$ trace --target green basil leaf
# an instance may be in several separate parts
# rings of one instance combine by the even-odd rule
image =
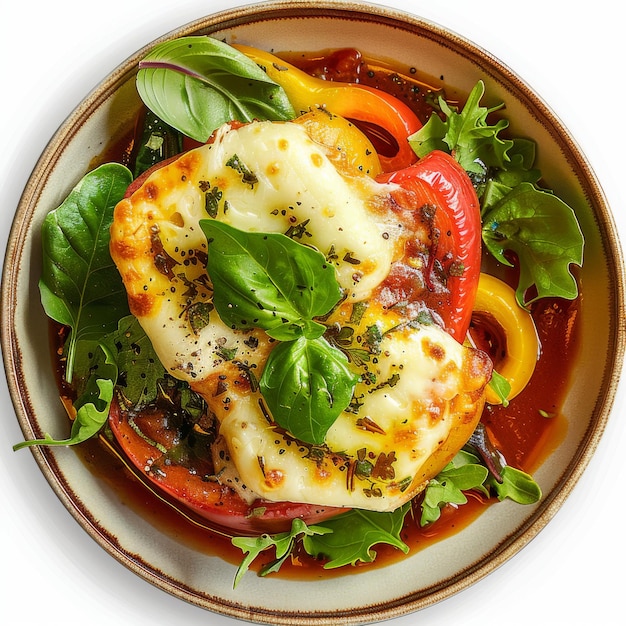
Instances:
[[[291,340],[303,334],[311,339],[321,336],[325,327],[312,321],[313,317],[324,315],[337,303],[341,296],[334,268],[328,264],[322,254],[281,234],[245,232],[216,220],[202,220],[200,224],[208,240],[208,254],[207,269],[214,288],[214,305],[223,322],[235,328],[246,329],[256,327],[264,330],[271,336],[282,341]]]
[[[278,344],[271,352],[259,382],[260,389],[274,420],[298,439],[316,445],[322,444],[328,430],[350,402],[358,376],[349,367],[347,357],[339,350],[333,347],[322,337],[313,340],[301,337],[296,340]]]
[[[324,566],[327,570],[351,564],[372,562],[376,556],[373,546],[382,543],[392,545],[406,554],[410,550],[400,536],[405,517],[412,506],[408,503],[392,512],[385,513],[355,509],[324,522],[323,527],[332,531],[326,534],[307,535],[303,537],[303,546],[308,554],[315,557],[328,559]]]
[[[77,342],[91,338],[97,340],[116,327],[118,319],[128,313],[127,297],[119,274],[109,254],[110,229],[115,205],[121,200],[132,179],[130,171],[122,165],[111,163],[102,166],[87,174],[70,193],[61,205],[46,216],[42,226],[43,264],[39,285],[42,302],[46,314],[56,321],[71,328],[66,345],[66,379],[71,382]]]
[[[513,265],[505,256],[505,251],[510,250],[516,254],[520,262],[520,276],[516,294],[519,305],[525,306],[542,297],[551,296],[573,299],[577,297],[578,291],[576,281],[570,270],[570,265],[582,265],[584,240],[582,232],[572,209],[555,195],[538,189],[529,183],[522,183],[505,194],[483,217],[483,241],[495,258],[506,265]],[[533,285],[536,289],[536,296],[526,299],[526,293]]]
[[[245,55],[222,41],[206,36],[188,36],[158,44],[140,63],[136,81],[139,94],[146,105],[163,120],[186,135],[204,143],[214,130],[223,124],[234,120],[249,122],[255,119],[266,120],[289,120],[295,118],[295,112],[282,88],[271,80],[259,66]]]

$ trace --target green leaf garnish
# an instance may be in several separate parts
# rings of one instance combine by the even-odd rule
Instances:
[[[508,158],[506,153],[513,145],[512,140],[504,140],[498,137],[499,132],[509,126],[508,122],[500,118],[494,126],[489,126],[487,120],[488,115],[502,107],[501,105],[488,109],[479,105],[485,90],[483,81],[479,81],[471,91],[461,113],[450,107],[443,97],[439,97],[439,107],[447,119],[443,120],[437,115],[432,115],[424,126],[408,139],[417,155],[421,157],[436,149],[450,152],[466,171],[478,174],[483,173],[485,167],[496,165],[501,166]]]
[[[509,266],[513,265],[506,257],[505,253],[508,249],[516,254],[520,262],[520,275],[516,297],[521,306],[527,306],[533,301],[543,297],[552,296],[573,299],[578,295],[577,283],[570,270],[570,264],[582,266],[583,248],[583,236],[572,209],[555,195],[538,189],[530,183],[524,182],[512,189],[487,211],[483,219],[483,239],[487,247],[497,260]],[[534,286],[537,294],[529,299],[526,298],[527,291]]]
[[[342,567],[349,564],[354,565],[360,562],[366,563],[374,561],[377,555],[372,546],[382,543],[392,545],[406,554],[410,550],[400,536],[405,517],[412,506],[408,503],[390,513],[354,509],[324,522],[323,527],[333,532],[321,535],[308,535],[303,538],[303,547],[310,556],[328,559],[323,568],[328,569]]]
[[[489,383],[490,388],[496,393],[505,408],[509,405],[508,397],[511,390],[511,386],[508,380],[497,372],[496,370],[493,370],[491,379]]]
[[[283,341],[293,339],[303,334],[310,338],[320,337],[325,329],[323,325],[313,322],[313,317],[325,315],[339,300],[341,296],[334,269],[319,252],[278,233],[258,233],[242,231],[217,220],[202,220],[200,224],[209,242],[207,267],[214,289],[213,303],[223,322],[230,326],[243,329],[261,328],[274,338]]]
[[[234,120],[249,122],[255,119],[268,120],[289,120],[295,118],[295,112],[282,88],[271,80],[262,69],[245,55],[222,41],[206,36],[188,36],[161,43],[153,48],[140,63],[136,81],[138,91],[145,104],[160,118],[186,135],[201,142],[205,142],[214,130],[223,124]]]
[[[474,489],[485,491],[483,484],[488,477],[489,473],[486,467],[480,463],[478,457],[462,449],[453,459],[435,478],[430,480],[424,492],[420,525],[424,526],[439,519],[442,508],[448,504],[462,505],[468,501],[463,491]]]
[[[131,157],[133,174],[135,179],[156,164],[179,154],[183,151],[183,137],[181,133],[167,124],[151,111],[147,109],[142,118],[141,136],[136,140]]]
[[[291,531],[272,535],[265,534],[252,537],[236,537],[232,539],[232,544],[244,551],[245,557],[236,572],[234,586],[236,586],[253,561],[264,551],[275,548],[275,558],[258,572],[261,577],[278,570],[293,551],[297,542],[301,542],[302,547],[307,554],[315,558],[322,558],[326,560],[324,569],[330,569],[375,561],[376,553],[372,548],[378,544],[389,544],[407,554],[409,549],[400,536],[406,516],[412,506],[408,503],[392,512],[379,512],[354,509],[313,526],[308,526],[299,518],[293,519]]]
[[[166,371],[155,352],[150,340],[136,318],[130,315],[120,319],[117,330],[108,335],[104,340],[111,350],[115,350],[119,371],[124,373],[123,381],[117,381],[123,388],[124,395],[127,401],[134,406],[142,406],[156,399],[158,392],[158,385],[165,375]]]
[[[100,376],[93,376],[89,382],[84,393],[78,399],[74,405],[77,410],[75,419],[73,420],[69,438],[63,439],[56,439],[46,433],[44,438],[24,441],[12,446],[16,451],[25,447],[35,445],[58,446],[66,446],[79,444],[91,438],[101,430],[108,418],[110,405],[113,397],[114,382],[117,378],[117,367],[114,356],[103,346],[99,346],[105,355],[99,372]]]
[[[418,156],[423,156],[435,149],[447,151],[463,166],[472,180],[479,196],[483,221],[483,242],[496,259],[508,265],[513,265],[504,253],[510,251],[516,253],[520,266],[520,279],[516,292],[518,303],[525,307],[537,299],[550,296],[572,299],[578,295],[577,283],[570,271],[570,265],[582,265],[584,239],[573,210],[550,192],[536,187],[541,174],[533,168],[535,157],[535,143],[523,138],[504,139],[499,134],[508,127],[508,120],[500,119],[490,126],[488,116],[500,109],[501,105],[490,108],[479,105],[486,89],[480,80],[472,90],[462,110],[458,112],[440,98],[439,105],[445,119],[434,113],[427,123],[408,140]],[[526,296],[532,286],[536,289],[536,295]]]
[[[339,350],[331,346],[323,337],[310,339],[303,336],[296,340],[281,343],[272,350],[259,383],[261,392],[275,421],[301,441],[317,445],[322,444],[329,429],[343,410],[349,405],[358,375],[350,370],[347,357]]]
[[[507,465],[501,469],[501,474],[502,482],[500,483],[495,480],[491,479],[490,484],[500,501],[508,498],[519,504],[533,504],[539,501],[542,497],[542,493],[541,489],[534,479],[528,474],[516,468]]]
[[[109,229],[112,222],[114,207],[122,198],[132,179],[130,171],[122,165],[111,163],[97,168],[82,179],[61,205],[46,216],[42,226],[43,266],[39,287],[44,310],[50,318],[71,328],[66,345],[66,379],[71,383],[77,343],[83,340],[98,339],[111,330],[115,329],[120,318],[128,313],[127,297],[119,274],[109,255]]]
[[[260,570],[259,575],[263,576],[279,570],[281,566],[291,553],[296,540],[300,537],[308,537],[332,532],[332,530],[319,526],[308,526],[299,518],[293,518],[291,531],[280,533],[275,535],[263,534],[259,536],[247,537],[235,537],[231,540],[233,545],[240,548],[246,556],[238,567],[235,577],[233,586],[236,587],[252,562],[263,552],[271,548],[275,548],[275,559]]]
[[[241,329],[259,328],[266,331],[269,336],[282,342],[271,351],[259,383],[261,392],[275,421],[297,438],[310,444],[321,444],[328,429],[350,402],[358,376],[349,369],[347,356],[321,337],[327,327],[314,319],[327,314],[342,297],[334,269],[321,253],[282,234],[246,232],[215,220],[201,220],[200,224],[208,240],[207,268],[214,290],[213,304],[223,322],[231,327]]]

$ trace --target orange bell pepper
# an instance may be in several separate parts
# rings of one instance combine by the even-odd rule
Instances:
[[[383,171],[387,172],[402,169],[413,163],[418,159],[408,143],[408,138],[423,126],[416,115],[407,105],[391,95],[371,87],[357,84],[323,80],[310,75],[270,53],[250,46],[235,44],[232,46],[242,52],[264,69],[269,77],[282,87],[295,110],[301,113],[305,113],[316,108],[323,108],[352,122],[365,133],[376,147]]]

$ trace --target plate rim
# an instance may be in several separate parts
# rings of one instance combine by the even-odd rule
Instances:
[[[319,17],[321,10],[330,18],[357,16],[408,30],[407,26],[417,31],[429,30],[443,41],[455,40],[456,45],[471,49],[507,77],[512,86],[524,93],[524,99],[563,132],[560,142],[565,142],[575,160],[568,160],[580,179],[588,184],[593,197],[594,217],[601,233],[607,257],[613,261],[614,272],[609,274],[610,292],[615,295],[611,316],[613,322],[612,347],[611,374],[603,373],[601,392],[593,412],[598,419],[592,419],[578,448],[578,453],[569,463],[566,470],[541,506],[539,515],[530,517],[516,532],[492,550],[487,564],[478,562],[447,580],[399,599],[378,612],[372,605],[360,611],[349,610],[345,623],[362,623],[361,618],[391,618],[418,610],[452,595],[476,582],[508,560],[537,535],[558,511],[585,470],[603,435],[614,401],[623,361],[626,341],[626,319],[624,301],[625,272],[622,251],[609,205],[597,177],[576,142],[554,113],[526,83],[495,57],[469,40],[443,27],[415,15],[369,3],[341,2],[299,2],[279,0],[235,8],[209,15],[172,30],[147,44],[120,64],[78,104],[54,134],[37,161],[19,202],[9,234],[2,277],[2,294],[1,339],[5,369],[10,395],[23,433],[31,437],[27,391],[19,385],[20,357],[13,340],[14,320],[11,304],[16,289],[12,278],[29,231],[30,222],[45,178],[37,175],[51,167],[73,135],[72,131],[96,108],[132,76],[137,61],[147,50],[160,41],[204,29],[210,32],[245,23],[251,20],[270,19],[309,16]],[[265,621],[259,610],[253,616],[248,606],[233,603],[227,607],[223,598],[214,604],[207,596],[197,597],[194,591],[175,584],[165,585],[163,579],[137,563],[136,556],[115,547],[100,525],[77,505],[70,485],[65,484],[53,455],[46,448],[32,447],[31,451],[48,482],[68,510],[89,535],[127,567],[153,584],[193,604],[239,619]],[[334,610],[327,620],[323,612],[291,615],[269,613],[264,617],[277,624],[335,623],[338,613]]]

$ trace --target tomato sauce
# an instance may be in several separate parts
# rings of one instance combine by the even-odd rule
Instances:
[[[578,332],[579,300],[571,302],[555,299],[543,299],[533,305],[532,314],[538,331],[541,349],[534,376],[525,390],[507,406],[486,406],[482,420],[497,448],[503,453],[509,464],[531,474],[564,438],[568,420],[560,412],[578,350]],[[214,528],[162,494],[154,491],[129,465],[116,445],[102,436],[76,448],[86,466],[99,478],[115,490],[123,504],[134,510],[156,528],[198,551],[217,555],[234,564],[241,562],[242,552],[231,545],[230,536]],[[402,73],[387,65],[366,59],[356,50],[350,49],[311,54],[280,55],[287,61],[320,78],[360,83],[382,89],[400,98],[425,122],[433,111],[433,103],[445,92],[440,88],[431,86],[415,68],[408,68]],[[412,552],[446,538],[466,527],[492,503],[479,495],[469,493],[468,503],[457,508],[446,507],[438,521],[423,529],[410,513],[401,536]],[[319,563],[299,552],[282,567],[278,575],[310,580],[354,573],[356,569],[323,570]],[[98,162],[117,161],[127,165],[131,154],[133,129],[99,156]],[[381,567],[404,556],[398,549],[378,544],[376,561],[363,567]],[[64,335],[56,325],[52,325],[53,350],[58,361]],[[58,376],[62,396],[69,393]],[[264,563],[255,561],[250,569],[258,570]],[[274,557],[270,550],[268,560]]]

